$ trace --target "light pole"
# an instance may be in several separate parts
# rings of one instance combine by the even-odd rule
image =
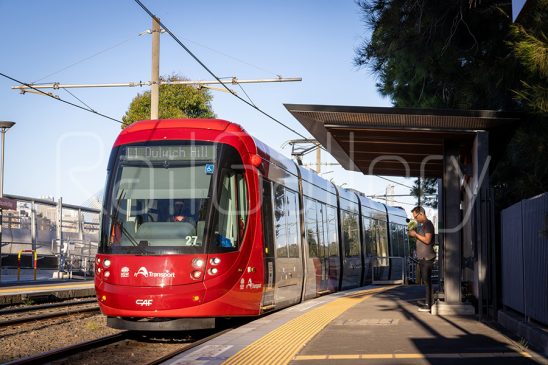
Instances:
[[[5,139],[5,135],[8,129],[15,125],[15,122],[7,121],[0,121],[0,130],[2,134],[2,141],[0,165],[0,198],[3,198],[3,189],[4,167],[4,159]],[[2,271],[2,257],[1,253],[2,243],[2,230],[3,212],[0,206],[0,281],[1,283]]]

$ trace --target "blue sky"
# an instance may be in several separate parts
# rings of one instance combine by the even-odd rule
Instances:
[[[144,4],[154,13],[211,69],[220,77],[236,76],[241,79],[270,78],[277,76],[304,78],[302,82],[249,85],[243,87],[257,106],[301,133],[307,133],[284,107],[282,103],[381,106],[391,106],[390,100],[380,97],[375,90],[375,80],[368,70],[353,66],[354,51],[363,40],[366,31],[355,1],[305,0],[295,1],[191,1],[143,0]],[[0,0],[0,17],[4,31],[0,71],[24,82],[106,83],[150,80],[151,36],[138,34],[151,27],[151,19],[134,1]],[[120,130],[119,124],[39,95],[21,95],[10,88],[16,83],[0,77],[0,120],[11,120],[18,124],[7,133],[4,193],[28,196],[62,196],[65,202],[79,204],[102,189],[110,148]],[[281,149],[282,143],[298,137],[226,93],[214,92],[213,108],[218,117],[241,124],[248,132],[289,156],[290,148]],[[133,97],[147,88],[104,88],[98,89],[70,89],[73,94],[99,112],[120,120]],[[161,36],[160,71],[162,75],[177,73],[193,80],[212,79],[167,33]],[[323,166],[324,177],[369,194],[384,193],[388,181],[345,171],[339,167]],[[80,103],[64,90],[55,90],[61,98],[76,103]],[[408,188],[396,185],[395,194],[408,194]],[[89,59],[85,59],[121,42],[125,43]],[[413,184],[411,180],[395,179],[407,185]],[[335,161],[324,154],[324,161]],[[313,152],[306,161],[312,162]],[[396,198],[411,203],[410,199]]]

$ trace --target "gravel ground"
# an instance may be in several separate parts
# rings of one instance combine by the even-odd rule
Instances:
[[[106,327],[106,317],[101,314],[84,313],[0,328],[0,364],[68,346],[121,332],[122,331]],[[197,337],[182,333],[178,335],[172,333],[167,337],[161,334],[156,338],[157,334],[153,334],[148,337],[140,337],[134,340],[128,340],[82,353],[68,359],[56,361],[52,364],[59,365],[69,364],[74,365],[123,365],[127,364],[136,365],[148,363],[181,348],[185,347],[196,339],[211,334],[207,332],[196,332]]]
[[[117,333],[121,331],[106,326],[106,317],[99,314],[80,314],[67,317],[62,317],[45,321],[41,321],[33,323],[27,323],[0,329],[0,345],[2,349],[0,352],[0,363],[2,363],[26,357],[43,352]]]

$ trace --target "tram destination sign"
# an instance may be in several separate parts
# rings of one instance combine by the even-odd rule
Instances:
[[[0,209],[12,210],[16,210],[17,208],[17,201],[15,200],[4,197],[1,197],[0,200]]]
[[[216,149],[214,145],[172,145],[168,146],[128,146],[127,149],[126,159],[130,161],[169,161],[173,160],[180,161],[215,161],[216,153]]]

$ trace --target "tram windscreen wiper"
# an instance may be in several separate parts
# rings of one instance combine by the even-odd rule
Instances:
[[[123,223],[119,221],[118,216],[119,212],[118,208],[121,200],[125,197],[125,193],[123,189],[119,195],[117,201],[115,214],[109,214],[110,219],[111,218],[113,226],[115,223],[121,230],[122,234],[126,236],[131,244],[140,252],[138,253],[145,255],[150,254],[150,252],[144,249],[143,245],[137,242],[130,232],[125,228]]]

